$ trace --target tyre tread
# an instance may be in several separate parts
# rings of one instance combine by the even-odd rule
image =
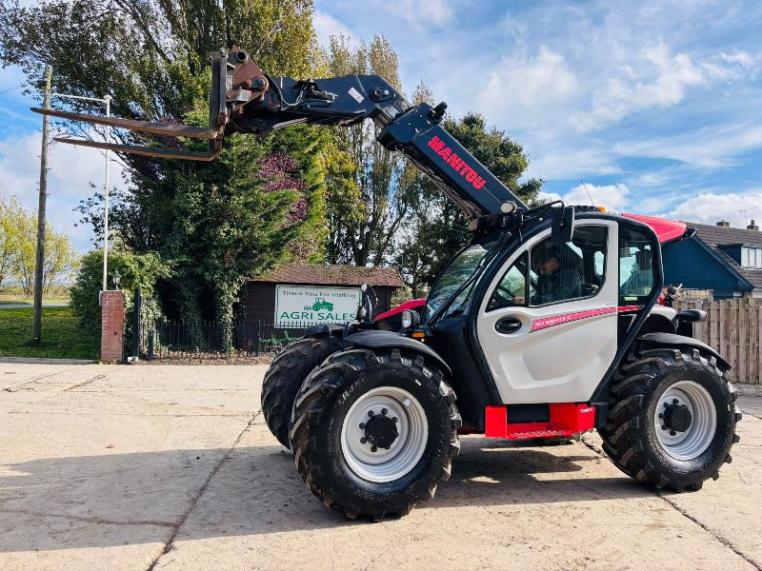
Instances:
[[[603,451],[621,471],[640,482],[658,489],[668,489],[678,492],[699,490],[703,483],[703,478],[691,477],[679,477],[661,472],[649,455],[646,435],[642,425],[641,418],[648,405],[648,395],[653,392],[667,373],[674,367],[681,367],[693,371],[700,369],[710,369],[724,385],[732,403],[737,397],[735,390],[726,378],[726,372],[713,356],[704,354],[697,349],[684,351],[672,348],[656,348],[630,353],[614,377],[606,425],[600,431],[603,441]],[[732,443],[738,442],[739,438],[735,432],[735,422],[740,421],[740,413],[734,415]],[[720,474],[715,470],[707,476],[716,479]],[[725,462],[732,459],[728,453]]]

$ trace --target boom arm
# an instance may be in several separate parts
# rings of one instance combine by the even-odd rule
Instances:
[[[212,55],[213,84],[210,96],[210,124],[208,129],[76,114],[49,109],[32,109],[38,112],[67,119],[102,124],[157,135],[209,140],[209,153],[199,153],[119,145],[62,138],[61,142],[106,148],[120,152],[193,160],[214,160],[221,150],[224,136],[237,132],[262,135],[279,128],[301,123],[325,125],[351,125],[370,118],[381,129],[377,140],[385,147],[402,153],[433,180],[470,218],[499,213],[515,207],[526,209],[526,205],[440,125],[446,106],[443,102],[434,107],[424,103],[412,106],[384,79],[376,75],[353,75],[306,81],[285,77],[269,77],[243,51],[235,50],[225,59],[223,52]]]

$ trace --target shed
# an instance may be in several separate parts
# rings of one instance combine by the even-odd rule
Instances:
[[[246,298],[247,304],[247,320],[250,324],[261,322],[284,327],[314,323],[343,323],[355,319],[361,293],[360,287],[364,284],[369,285],[371,298],[375,300],[374,313],[378,314],[389,309],[394,290],[404,286],[397,269],[386,267],[362,267],[343,265],[327,265],[292,263],[284,265],[269,273],[250,280],[247,284]]]

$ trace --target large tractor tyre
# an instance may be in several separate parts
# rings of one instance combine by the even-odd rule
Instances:
[[[290,439],[297,469],[307,486],[326,506],[342,512],[350,518],[366,518],[374,521],[407,514],[416,504],[433,498],[438,484],[450,478],[452,461],[459,451],[458,429],[461,425],[461,418],[455,405],[455,393],[446,381],[440,367],[421,356],[394,349],[376,351],[358,349],[335,353],[305,381],[295,402]]]
[[[730,449],[739,439],[736,433],[736,424],[742,417],[735,405],[737,394],[714,357],[694,349],[657,348],[643,351],[630,357],[617,374],[612,389],[613,398],[610,403],[606,426],[600,432],[604,442],[603,449],[617,467],[629,476],[646,485],[678,492],[699,490],[708,478],[718,479],[722,464],[731,462]]]
[[[288,344],[274,359],[265,376],[261,396],[262,411],[268,427],[282,445],[289,447],[288,435],[293,402],[300,387],[311,371],[321,363],[333,352],[339,349],[339,344],[333,336],[307,337]]]

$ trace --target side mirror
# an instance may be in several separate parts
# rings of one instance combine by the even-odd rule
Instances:
[[[564,244],[572,241],[575,223],[575,212],[573,206],[565,206],[564,208],[555,208],[554,219],[552,224],[551,237],[552,241],[557,244]]]
[[[401,324],[403,329],[408,329],[420,325],[421,321],[420,315],[417,311],[403,310],[401,317]]]
[[[356,319],[361,322],[370,320],[373,307],[368,294],[368,285],[364,283],[360,286],[361,292],[360,301],[357,312]]]

